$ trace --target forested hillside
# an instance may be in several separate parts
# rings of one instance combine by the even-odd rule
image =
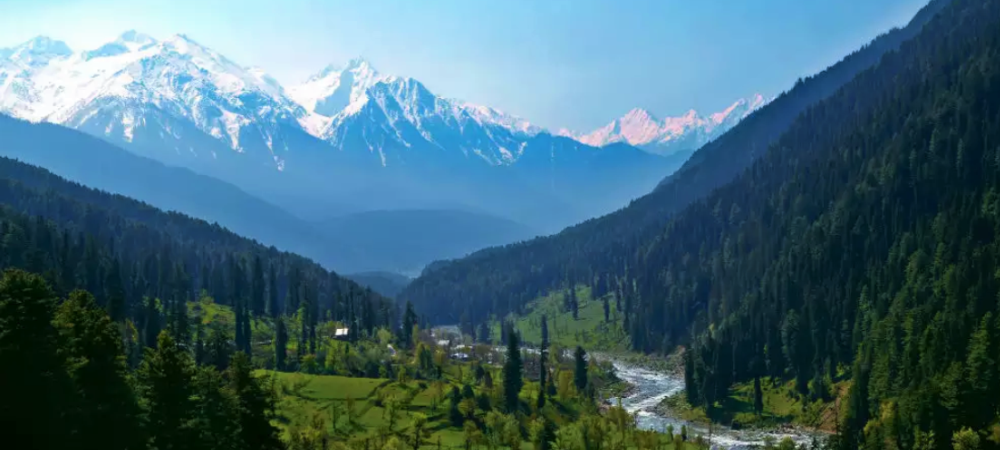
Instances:
[[[94,190],[62,179],[42,169],[0,157],[0,268],[15,267],[42,274],[61,296],[77,287],[95,294],[100,304],[114,303],[115,319],[132,318],[139,327],[152,329],[147,335],[154,339],[163,319],[157,314],[150,320],[147,299],[160,298],[162,311],[169,315],[172,307],[197,298],[198,291],[204,289],[221,304],[236,306],[245,301],[253,315],[264,315],[271,301],[278,312],[298,310],[300,299],[298,289],[305,288],[324,317],[328,312],[341,319],[350,311],[367,312],[363,324],[369,328],[388,323],[393,310],[390,302],[351,281],[329,272],[308,259],[261,245],[218,226],[177,213],[166,213],[129,198]]]
[[[949,0],[934,0],[920,11],[905,28],[892,30],[818,75],[801,80],[793,88],[753,114],[721,137],[699,150],[683,168],[663,182],[656,190],[616,212],[567,229],[556,235],[502,247],[487,249],[463,259],[436,265],[434,270],[414,281],[400,296],[412,301],[433,320],[454,323],[467,308],[476,321],[484,320],[489,313],[503,314],[520,311],[526,303],[553,290],[577,283],[594,284],[600,275],[601,291],[632,275],[635,269],[629,269],[634,256],[663,230],[673,214],[730,180],[762,154],[806,108],[832,94],[857,74],[877,64],[881,57],[918,33],[922,28]]]
[[[1000,340],[998,263],[1000,259],[1000,29],[1000,3],[987,0],[956,0],[916,38],[885,58],[877,69],[865,72],[836,95],[808,110],[752,169],[680,215],[638,257],[632,330],[633,345],[644,350],[664,349],[678,342],[688,342],[688,401],[711,408],[732,383],[766,375],[794,378],[797,391],[815,398],[826,398],[832,378],[851,376],[849,399],[841,403],[840,449],[919,448],[997,448],[1000,380],[996,362]]]

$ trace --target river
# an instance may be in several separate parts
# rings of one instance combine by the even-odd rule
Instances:
[[[662,400],[685,389],[683,378],[673,374],[646,369],[611,359],[619,377],[633,386],[628,396],[621,398],[621,404],[629,412],[636,416],[639,428],[665,432],[668,425],[672,425],[675,433],[679,433],[682,426],[686,426],[691,440],[694,436],[701,435],[708,441],[710,433],[707,426],[693,423],[658,413],[655,408]],[[771,436],[778,442],[787,436],[792,438],[797,444],[809,443],[814,435],[803,433],[789,433],[753,430],[734,430],[724,426],[714,425],[711,431],[711,441],[713,449],[727,450],[746,449],[762,447],[766,436]]]

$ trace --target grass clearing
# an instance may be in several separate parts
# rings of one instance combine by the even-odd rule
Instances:
[[[550,342],[569,349],[579,345],[589,350],[612,351],[628,351],[628,337],[622,329],[621,316],[617,309],[613,296],[607,296],[609,307],[609,320],[605,322],[603,298],[592,298],[590,286],[577,286],[575,289],[578,305],[577,319],[564,306],[567,290],[554,291],[530,303],[525,314],[515,319],[515,326],[520,332],[524,342],[534,345],[541,344],[541,319],[544,314],[548,322]],[[500,323],[493,324],[493,336],[500,337]]]

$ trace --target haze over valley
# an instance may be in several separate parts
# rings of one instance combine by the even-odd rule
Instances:
[[[78,51],[51,37],[38,37],[0,52],[0,111],[30,122],[60,124],[103,139],[139,156],[215,178],[288,213],[289,228],[311,226],[342,253],[317,249],[306,252],[342,271],[384,270],[415,273],[432,260],[462,256],[480,248],[526,240],[611,211],[650,190],[664,176],[677,168],[697,147],[717,137],[767,102],[761,95],[738,101],[725,110],[703,117],[694,112],[660,122],[637,110],[593,133],[577,135],[564,131],[554,134],[523,119],[491,108],[437,96],[415,79],[382,74],[362,57],[325,68],[299,85],[284,87],[261,69],[244,67],[184,34],[160,40],[134,30],[95,49]],[[238,215],[256,211],[213,212],[212,219],[267,243],[281,244],[289,240],[277,230],[243,230]],[[184,212],[201,213],[142,194],[146,187],[117,181],[113,190]],[[450,242],[434,231],[463,216],[462,241]],[[406,243],[406,239],[424,242],[422,249]],[[368,223],[363,227],[340,226],[361,221]]]

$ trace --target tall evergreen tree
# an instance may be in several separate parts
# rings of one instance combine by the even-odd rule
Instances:
[[[128,380],[128,375],[119,328],[88,292],[78,290],[71,293],[68,300],[59,307],[54,322],[62,338],[62,348],[68,360],[68,373],[75,391],[74,400],[68,412],[72,424],[74,444],[82,448],[136,449],[142,444],[139,419],[140,409]]]
[[[546,403],[547,383],[549,382],[547,379],[547,371],[546,362],[548,358],[548,350],[543,347],[539,354],[539,388],[536,403],[537,410],[543,409]]]
[[[272,319],[279,317],[282,312],[280,308],[278,290],[276,270],[274,264],[272,264],[269,269],[268,284],[268,313]]]
[[[265,277],[263,268],[263,264],[259,255],[254,255],[253,264],[251,277],[250,308],[253,317],[257,318],[262,317],[265,313]]]
[[[145,297],[144,306],[144,315],[143,319],[144,333],[144,342],[147,347],[155,347],[159,335],[162,328],[162,322],[160,310],[160,304],[157,298],[151,297]]]
[[[228,367],[230,359],[233,353],[233,347],[230,341],[232,337],[227,328],[218,323],[214,323],[210,326],[208,338],[206,345],[206,352],[205,363],[213,367],[219,372],[223,371]]]
[[[242,322],[243,332],[243,338],[240,350],[249,357],[252,356],[252,342],[253,338],[252,331],[252,325],[251,323],[253,319],[250,313],[250,309],[247,304],[242,309],[243,318]]]
[[[237,351],[244,352],[244,344],[246,340],[245,332],[246,328],[244,325],[245,315],[245,304],[237,298],[234,298],[233,311],[235,324],[235,344]]]
[[[509,329],[507,333],[507,347],[506,358],[503,368],[503,389],[506,411],[511,414],[519,412],[520,408],[519,394],[523,386],[523,363],[521,359],[521,355],[519,337],[517,331],[513,329]]]
[[[274,341],[275,359],[275,368],[280,371],[286,370],[287,350],[287,346],[288,336],[284,318],[278,317],[275,321],[275,337]]]
[[[147,405],[147,420],[149,431],[150,445],[158,449],[177,450],[194,448],[197,444],[198,438],[195,427],[196,407],[193,398],[194,391],[192,383],[195,369],[187,352],[180,348],[165,330],[158,337],[156,350],[148,350],[138,372],[138,377]]]
[[[574,320],[578,320],[579,316],[579,302],[576,291],[575,287],[570,287],[569,291],[570,301],[570,309],[572,316]]]
[[[238,404],[239,442],[239,448],[243,449],[272,450],[279,450],[284,448],[279,438],[280,430],[272,424],[275,406],[272,394],[264,385],[262,381],[254,376],[249,357],[242,353],[237,353],[233,357],[227,373],[230,388],[234,393]]]
[[[1000,382],[997,375],[997,365],[994,355],[1000,347],[995,344],[994,333],[996,329],[994,325],[992,313],[987,313],[980,321],[980,326],[972,335],[969,342],[965,366],[966,370],[966,385],[965,402],[968,406],[966,413],[969,419],[964,422],[970,425],[975,429],[984,429],[994,420],[998,418],[995,402],[983,401],[984,399],[995,398],[1000,394]]]
[[[106,292],[105,293],[108,314],[115,323],[123,323],[127,315],[126,298],[120,264],[118,259],[113,259],[105,281]]]
[[[402,323],[401,335],[400,336],[400,341],[404,343],[407,348],[411,348],[417,343],[412,340],[412,330],[417,324],[418,319],[411,303],[407,301]]]
[[[547,320],[547,316],[544,314],[541,316],[540,323],[541,345],[542,349],[547,349],[549,345],[549,332]]]
[[[547,316],[543,314],[540,320],[541,346],[539,356],[539,391],[536,405],[539,410],[545,406],[547,389],[547,383],[552,383],[547,378],[547,370],[546,363],[548,358],[549,338],[549,333],[547,320]]]
[[[0,279],[0,377],[0,429],[5,430],[6,438],[28,448],[66,448],[70,443],[66,434],[70,424],[65,420],[63,411],[73,403],[66,403],[72,396],[72,387],[66,373],[66,361],[59,351],[59,337],[52,321],[57,302],[54,294],[41,277],[16,270],[6,270]]]
[[[581,346],[577,346],[574,355],[574,384],[578,392],[582,394],[587,390],[589,377],[588,376],[587,355],[585,350]]]
[[[228,387],[221,373],[213,367],[205,367],[198,369],[193,381],[193,390],[196,394],[193,404],[196,411],[196,418],[192,425],[198,447],[193,448],[236,450],[242,449],[239,437],[240,433],[240,425],[238,421],[238,411],[239,407],[234,394]]]
[[[287,292],[285,298],[285,302],[286,314],[293,315],[300,309],[301,295],[301,273],[299,268],[297,265],[293,265],[289,271],[288,276],[288,281]]]
[[[754,395],[753,400],[754,412],[759,415],[763,413],[763,394],[759,375],[754,378]]]

